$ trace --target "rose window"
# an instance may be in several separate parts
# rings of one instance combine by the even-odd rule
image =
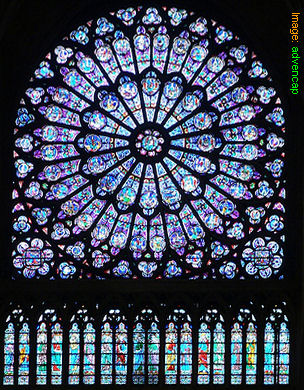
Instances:
[[[268,72],[263,64],[241,39],[219,23],[191,12],[174,8],[149,8],[139,7],[114,12],[79,26],[54,47],[37,67],[21,100],[16,119],[14,161],[16,173],[13,195],[13,263],[16,277],[75,278],[166,278],[215,279],[282,277],[281,269],[284,241],[284,183],[282,176],[284,165],[284,113]]]

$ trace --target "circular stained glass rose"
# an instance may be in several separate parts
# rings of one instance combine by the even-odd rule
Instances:
[[[67,278],[156,277],[161,278],[254,278],[281,277],[281,263],[261,254],[267,246],[277,244],[282,259],[284,216],[284,189],[281,177],[284,166],[284,113],[268,72],[263,64],[244,42],[221,24],[190,12],[173,8],[149,8],[139,7],[104,15],[77,28],[62,40],[43,60],[34,72],[17,111],[15,134],[15,162],[16,176],[14,193],[14,264],[16,275],[28,277]],[[34,271],[29,272],[32,252],[19,250],[21,243],[28,245],[36,236],[53,254],[52,260],[42,269],[40,258]],[[250,249],[256,237],[265,237],[262,249]]]

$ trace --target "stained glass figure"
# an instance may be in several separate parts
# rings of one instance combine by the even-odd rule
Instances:
[[[277,384],[289,384],[289,365],[290,343],[290,337],[288,319],[281,308],[276,307],[272,312],[266,323],[264,333],[264,384],[270,385]]]
[[[83,358],[83,384],[95,384],[95,331],[92,324],[88,323],[85,328],[83,334],[84,341],[83,344],[84,351]]]
[[[202,323],[199,330],[198,353],[198,384],[210,384],[210,359],[211,337],[211,331],[206,323]]]
[[[224,384],[225,378],[224,376],[225,372],[225,331],[223,327],[223,323],[221,322],[216,323],[213,335],[213,384]]]
[[[14,371],[15,357],[14,353],[15,337],[15,329],[13,323],[8,323],[4,336],[4,367],[3,384],[6,385],[10,385],[14,384]]]
[[[187,322],[183,324],[180,333],[180,384],[191,384],[192,368],[192,330],[190,324]]]
[[[177,384],[177,374],[178,352],[178,335],[177,326],[171,321],[167,326],[166,330],[165,349],[165,374],[166,378],[165,380],[166,384]]]
[[[111,326],[109,322],[105,322],[101,328],[101,375],[101,384],[112,384],[112,378],[113,356],[113,331]]]
[[[127,380],[128,354],[128,329],[126,325],[126,319],[118,309],[112,309],[104,316],[101,328],[101,376],[100,378],[101,384],[126,384]]]
[[[255,384],[256,382],[257,368],[257,334],[256,327],[251,321],[248,325],[246,333],[246,383],[249,384]]]
[[[117,384],[126,384],[127,376],[127,372],[128,350],[128,341],[127,328],[125,324],[121,322],[116,328],[115,335],[115,375],[116,373],[115,382]]]
[[[175,309],[172,315],[168,316],[168,322],[166,326],[165,337],[165,384],[190,384],[192,379],[192,329],[190,316],[186,314],[185,310],[181,309]]]
[[[148,349],[147,353],[148,357],[148,384],[157,384],[159,380],[159,364],[160,342],[160,335],[157,322],[152,322],[150,327],[148,330]]]
[[[198,371],[197,384],[208,384],[210,383],[219,384],[224,384],[225,364],[225,333],[223,316],[219,314],[218,310],[214,308],[207,310],[205,315],[202,316],[198,334]]]
[[[289,382],[289,353],[290,349],[289,338],[289,331],[286,322],[282,322],[280,326],[279,337],[279,352],[278,361],[279,365],[278,370],[278,383],[281,384],[288,384]]]
[[[69,372],[68,383],[71,384],[79,384],[80,364],[80,331],[77,323],[73,323],[71,328],[69,332]]]
[[[23,323],[22,327],[19,332],[19,354],[18,377],[18,384],[21,385],[28,385],[29,383],[29,371],[30,337],[30,332],[29,327],[27,323]]]
[[[234,384],[240,384],[242,380],[242,336],[243,338],[242,331],[242,325],[240,325],[237,321],[235,324],[234,322],[231,332],[231,383]]]
[[[145,341],[145,332],[141,323],[137,323],[133,332],[133,383],[143,384],[145,381],[145,346],[146,342]]]
[[[143,309],[140,314],[136,316],[133,332],[133,384],[158,384],[159,364],[160,336],[158,325],[158,318],[153,313],[151,309]]]
[[[267,322],[265,327],[264,338],[264,384],[274,384],[275,366],[275,332],[273,327],[271,323]]]
[[[102,16],[75,29],[45,57],[35,71],[20,102],[15,123],[13,214],[13,256],[14,278],[97,278],[211,278],[216,279],[284,277],[282,270],[284,242],[284,145],[285,119],[280,99],[268,71],[253,51],[235,34],[216,22],[187,11],[164,7],[153,8],[137,7]]]
[[[41,322],[37,329],[37,349],[36,372],[36,383],[40,385],[44,385],[47,384],[47,352],[48,348],[47,341],[48,340],[46,322]]]
[[[63,338],[63,334],[61,326],[59,323],[55,323],[52,327],[51,332],[51,383],[54,384],[61,384],[62,382],[62,356],[63,352],[62,347]]]

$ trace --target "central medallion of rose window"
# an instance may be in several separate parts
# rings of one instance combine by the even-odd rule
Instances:
[[[138,151],[139,151],[141,155],[151,156],[155,156],[159,154],[162,150],[162,146],[164,142],[164,138],[162,137],[158,131],[147,130],[138,134],[136,141],[136,147]]]

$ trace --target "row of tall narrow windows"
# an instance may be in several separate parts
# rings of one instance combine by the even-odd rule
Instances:
[[[258,360],[263,358],[263,384],[289,384],[289,361],[290,339],[288,319],[281,309],[276,308],[265,321],[263,326],[259,326],[253,314],[247,309],[241,309],[230,324],[225,323],[224,317],[215,309],[211,309],[201,316],[199,325],[195,330],[190,317],[183,309],[175,309],[162,326],[157,316],[149,309],[142,310],[131,326],[120,310],[110,310],[99,323],[89,316],[85,309],[81,309],[71,318],[69,329],[65,329],[55,310],[46,310],[40,318],[36,329],[30,329],[28,320],[17,310],[8,317],[4,335],[4,362],[3,385],[30,385],[30,378],[35,378],[35,383],[42,385],[59,385],[64,383],[63,377],[69,385],[84,384],[125,384],[131,380],[133,384],[191,384],[224,384],[227,378],[231,384],[257,384]],[[263,345],[259,345],[258,331],[263,333]],[[32,358],[35,364],[29,364]]]

